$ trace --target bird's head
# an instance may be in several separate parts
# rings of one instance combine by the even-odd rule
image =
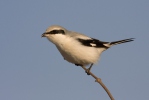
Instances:
[[[67,30],[63,27],[58,25],[53,25],[49,27],[48,27],[44,33],[43,33],[41,37],[45,37],[50,41],[55,44],[59,44],[60,43],[66,38],[66,34]]]
[[[52,35],[61,34],[65,34],[66,30],[65,28],[58,25],[53,25],[49,27],[48,27],[44,33],[43,32],[42,37],[48,37]]]

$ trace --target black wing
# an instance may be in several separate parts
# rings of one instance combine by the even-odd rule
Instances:
[[[105,44],[109,43],[107,42],[100,41],[98,40],[93,38],[89,39],[82,39],[78,38],[77,40],[83,45],[86,46],[100,48],[110,48],[104,45]]]

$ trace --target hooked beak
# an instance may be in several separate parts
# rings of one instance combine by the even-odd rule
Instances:
[[[42,37],[46,37],[45,34],[47,33],[44,33],[40,36]]]

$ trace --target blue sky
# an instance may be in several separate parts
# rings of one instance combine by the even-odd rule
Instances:
[[[0,100],[66,100],[110,100],[107,94],[99,84],[95,83],[92,77],[86,75],[83,69],[65,61],[63,59],[55,46],[46,39],[41,37],[41,34],[51,25],[55,24],[60,25],[68,29],[85,34],[91,37],[99,39],[103,41],[112,41],[130,38],[136,38],[135,41],[128,43],[114,46],[103,53],[99,62],[99,63],[93,66],[92,72],[102,79],[103,82],[108,88],[116,100],[149,100],[149,58],[149,47],[148,43],[149,33],[149,0],[89,0],[70,0],[24,0],[1,0],[0,3],[0,53]]]

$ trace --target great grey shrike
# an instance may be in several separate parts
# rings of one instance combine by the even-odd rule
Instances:
[[[43,32],[42,37],[45,37],[55,45],[65,60],[78,66],[84,66],[84,67],[90,64],[90,66],[88,70],[90,70],[93,64],[95,64],[100,58],[101,53],[111,47],[111,46],[119,44],[133,41],[134,38],[131,38],[117,41],[109,42],[104,42],[94,38],[92,38],[77,32],[70,31],[61,26],[57,25],[53,25],[49,27],[48,27],[44,33]]]

